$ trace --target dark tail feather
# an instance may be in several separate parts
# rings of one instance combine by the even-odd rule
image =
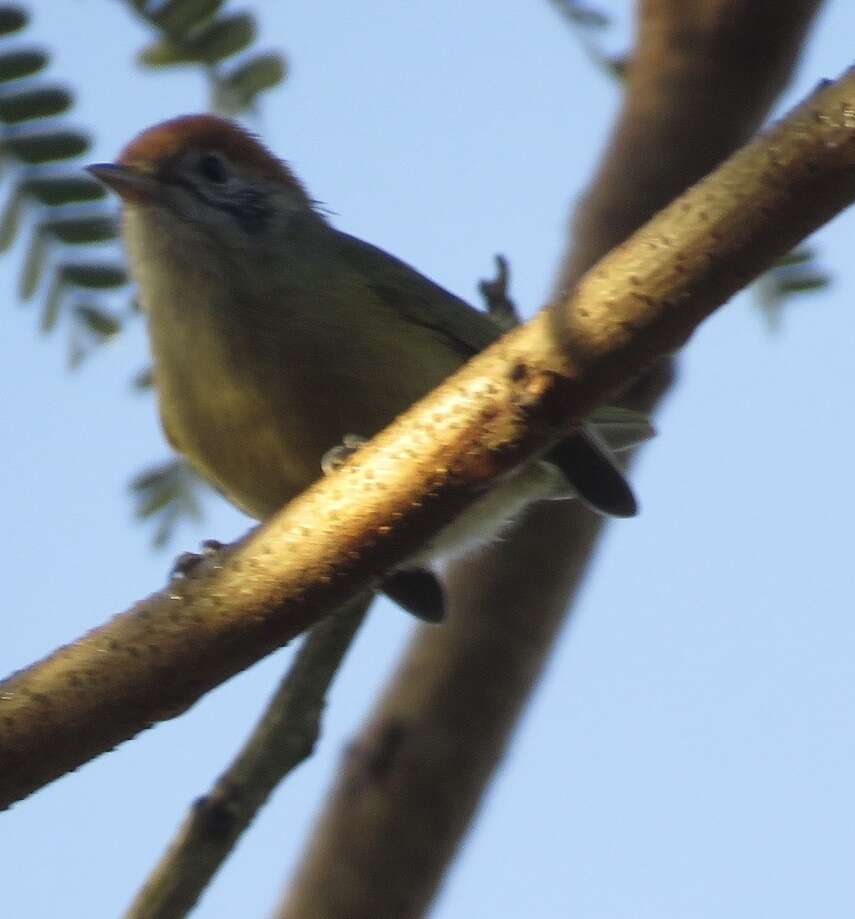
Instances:
[[[633,517],[639,512],[637,502],[630,486],[606,447],[602,445],[592,432],[582,427],[557,445],[546,457],[558,466],[581,498],[594,509],[604,514],[620,517]]]
[[[382,590],[396,603],[414,616],[428,623],[437,623],[442,621],[445,615],[445,595],[441,584],[434,574],[426,570],[413,568],[394,572],[383,581]]]

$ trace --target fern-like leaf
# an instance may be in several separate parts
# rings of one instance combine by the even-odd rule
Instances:
[[[130,6],[155,31],[156,39],[139,52],[138,59],[145,68],[160,69],[180,65],[193,65],[202,67],[209,81],[212,108],[221,114],[234,115],[253,108],[260,94],[284,82],[287,71],[285,59],[276,52],[257,53],[252,49],[257,37],[257,18],[250,12],[230,12],[222,0],[171,0],[165,3],[128,1]]]
[[[129,486],[135,502],[135,515],[142,520],[152,520],[156,523],[153,542],[156,547],[161,547],[171,541],[176,527],[183,521],[198,522],[201,518],[201,504],[198,496],[204,484],[183,460],[175,458],[145,470],[134,478]]]
[[[94,246],[117,238],[116,210],[105,205],[106,190],[85,173],[58,165],[87,153],[91,145],[89,134],[57,120],[74,106],[72,90],[41,78],[50,61],[47,53],[40,49],[5,48],[5,37],[28,26],[28,15],[18,6],[0,5],[0,148],[0,159],[12,173],[8,196],[0,207],[0,253],[10,248],[24,225],[33,227],[30,243],[26,249],[19,284],[20,297],[31,300],[41,288],[45,291],[40,309],[40,329],[50,333],[62,319],[62,307],[69,303],[70,361],[75,366],[92,347],[113,337],[117,330],[108,331],[106,322],[97,323],[96,316],[106,317],[110,312],[103,304],[79,300],[81,290],[107,292],[127,283],[126,272],[98,259]],[[85,267],[68,257],[71,246],[76,251],[86,250],[90,255]]]
[[[831,276],[818,262],[815,250],[809,246],[801,246],[779,260],[755,282],[754,287],[757,294],[757,304],[767,322],[769,330],[774,333],[781,330],[785,309],[794,302],[803,302],[804,295],[821,291],[827,289],[831,282]]]

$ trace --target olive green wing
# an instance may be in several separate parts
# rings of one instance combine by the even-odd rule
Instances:
[[[365,283],[379,299],[408,320],[428,329],[467,360],[497,339],[504,331],[486,313],[479,311],[421,274],[413,268],[376,247],[342,233],[339,237],[341,258],[366,279]],[[582,426],[554,448],[548,456],[561,470],[577,495],[594,509],[604,514],[625,517],[637,514],[637,505],[633,492],[607,447],[587,426]]]
[[[501,335],[502,331],[487,314],[479,311],[426,277],[410,266],[380,249],[348,235],[339,233],[339,255],[376,295],[398,314],[419,325],[430,330],[465,360],[486,347]]]

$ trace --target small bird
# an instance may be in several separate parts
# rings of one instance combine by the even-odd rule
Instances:
[[[168,440],[200,474],[242,510],[261,521],[271,516],[363,438],[372,436],[501,334],[499,324],[388,253],[334,228],[289,168],[236,123],[211,115],[188,115],[149,128],[125,146],[116,163],[91,165],[88,170],[120,195],[123,205],[122,233],[149,330],[162,423]],[[620,516],[636,514],[635,498],[603,442],[594,433],[596,414],[548,456],[505,478],[414,559],[387,578],[382,587],[394,599],[426,621],[439,621],[444,607],[441,588],[429,570],[436,560],[489,539],[532,500],[559,495],[579,496],[599,512]],[[650,435],[645,420],[627,420],[640,439]],[[614,415],[601,415],[606,437]]]

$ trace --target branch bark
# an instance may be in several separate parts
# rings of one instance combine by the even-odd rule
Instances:
[[[180,582],[0,685],[0,804],[7,804],[159,720],[179,714],[208,690],[362,592],[446,524],[491,481],[563,437],[567,429],[656,358],[680,345],[706,315],[802,238],[853,200],[855,187],[855,73],[819,93],[780,126],[750,146],[667,209],[590,272],[570,299],[500,339],[369,443],[339,471],[317,483],[221,559],[203,561],[197,575]]]
[[[471,561],[454,565],[448,586],[453,606],[446,628],[420,631],[359,737],[356,756],[346,761],[298,872],[285,893],[279,919],[328,919],[332,917],[421,916],[431,901],[480,800],[563,621],[567,604],[578,592],[597,544],[602,522],[582,509],[550,505],[535,508],[525,527]],[[600,169],[576,214],[573,239],[556,284],[557,296],[564,297],[589,266],[682,190],[700,178],[755,131],[788,78],[820,2],[815,0],[779,4],[772,0],[640,0],[636,44],[622,109]],[[670,361],[662,361],[631,390],[630,404],[651,409],[671,383]],[[378,761],[387,765],[379,772],[371,767]]]
[[[570,243],[563,259],[557,285],[559,295],[570,288],[595,261],[628,236],[650,216],[713,168],[758,130],[773,103],[788,82],[821,0],[797,0],[783,4],[774,0],[642,0],[638,5],[638,35],[630,66],[622,108],[600,166],[576,212]]]

